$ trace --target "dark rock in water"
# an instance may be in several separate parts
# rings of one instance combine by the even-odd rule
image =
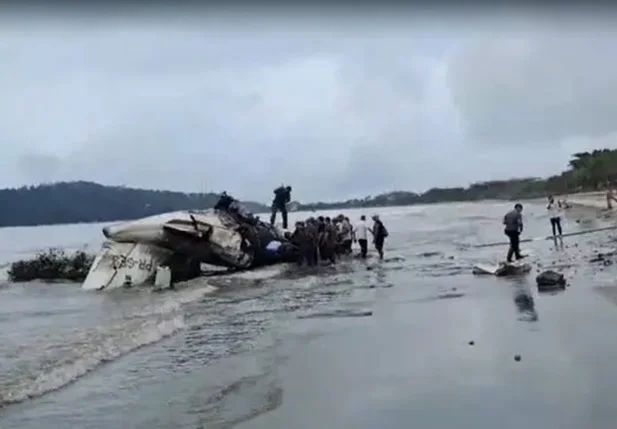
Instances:
[[[551,270],[548,270],[541,273],[536,277],[536,281],[539,291],[547,290],[564,289],[566,285],[566,281],[564,275]]]

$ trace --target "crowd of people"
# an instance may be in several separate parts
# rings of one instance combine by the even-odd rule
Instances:
[[[360,258],[366,258],[368,253],[368,240],[370,235],[380,258],[383,259],[384,255],[383,247],[388,234],[387,229],[378,215],[374,215],[372,228],[367,225],[366,218],[363,214],[356,224],[352,225],[349,218],[341,214],[334,218],[321,216],[308,218],[304,221],[296,222],[294,230],[289,239],[298,248],[298,263],[313,267],[323,261],[334,264],[340,256],[352,254],[354,242],[359,245],[359,254]]]
[[[282,260],[296,260],[301,264],[309,266],[316,266],[323,262],[335,263],[339,257],[353,254],[353,244],[357,243],[359,247],[359,257],[367,258],[370,237],[381,260],[384,256],[384,244],[389,232],[377,214],[372,217],[373,223],[371,228],[367,223],[366,216],[360,216],[359,221],[353,225],[348,217],[341,214],[334,218],[321,216],[308,218],[304,221],[296,222],[294,231],[285,233],[288,242],[273,240],[267,244],[266,249],[276,260],[281,259],[281,255],[286,255]],[[286,230],[288,226],[288,216],[287,207],[291,199],[292,186],[280,186],[274,190],[270,223],[273,227],[278,211],[282,216],[282,227]],[[218,210],[224,210],[252,225],[261,224],[259,217],[247,212],[239,201],[224,192],[214,208]]]

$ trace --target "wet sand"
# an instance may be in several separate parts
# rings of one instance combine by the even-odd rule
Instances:
[[[529,281],[504,280],[497,282],[462,276],[451,283],[463,297],[438,299],[434,291],[440,287],[438,280],[424,280],[385,292],[370,320],[339,329],[294,349],[285,368],[280,372],[283,400],[279,408],[238,427],[251,429],[279,427],[309,428],[320,427],[345,428],[457,427],[496,428],[613,428],[617,413],[614,403],[617,375],[617,345],[612,327],[617,323],[617,306],[592,290],[581,279],[573,281],[573,286],[558,295],[539,295]],[[532,295],[534,306],[521,305],[520,295]],[[617,296],[614,287],[609,293]]]

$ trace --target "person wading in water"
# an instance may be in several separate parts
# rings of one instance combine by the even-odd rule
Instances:
[[[507,255],[507,262],[512,263],[512,257],[515,256],[516,260],[520,260],[526,256],[520,254],[520,235],[523,230],[522,212],[523,208],[522,204],[517,203],[512,211],[509,212],[504,216],[503,223],[505,227],[504,233],[509,237],[510,245]]]
[[[374,239],[373,239],[375,247],[379,254],[380,260],[383,260],[384,256],[383,248],[385,241],[389,234],[386,228],[383,223],[380,219],[378,215],[374,215],[372,218],[374,222],[373,228],[371,231],[373,235]]]
[[[556,238],[558,233],[560,239],[562,235],[561,216],[562,208],[561,201],[555,200],[553,196],[549,194],[548,199],[547,211],[549,211],[550,221],[552,228],[553,237]]]
[[[353,228],[348,217],[344,217],[340,223],[340,228],[341,244],[342,252],[347,255],[352,253]]]
[[[366,216],[362,215],[359,222],[355,225],[353,232],[354,238],[354,243],[356,240],[359,244],[361,252],[360,254],[363,259],[367,258],[368,244],[367,240],[368,236],[368,228],[366,224]]]
[[[283,224],[283,229],[287,229],[288,224],[288,220],[287,205],[291,199],[291,195],[292,187],[290,186],[286,187],[282,186],[274,190],[274,197],[272,205],[272,212],[270,222],[273,226],[275,224],[276,216],[277,212],[280,211],[282,216]]]

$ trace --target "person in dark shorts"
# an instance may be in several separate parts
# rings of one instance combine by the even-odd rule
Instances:
[[[510,245],[507,255],[507,262],[512,262],[513,255],[518,261],[524,257],[520,252],[520,235],[523,230],[522,212],[523,206],[519,203],[517,203],[512,211],[508,212],[504,217],[503,222],[505,226],[504,233],[509,237]]]

